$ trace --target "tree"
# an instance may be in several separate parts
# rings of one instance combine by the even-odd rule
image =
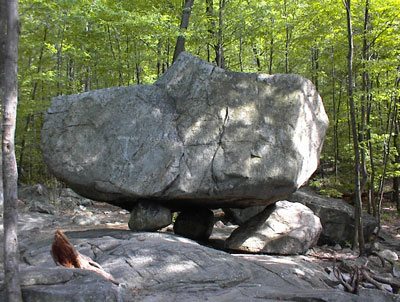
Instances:
[[[186,0],[185,3],[183,10],[180,27],[181,30],[185,30],[188,28],[191,11],[194,1],[195,0]],[[177,41],[173,57],[173,61],[174,63],[178,56],[181,52],[185,51],[185,43],[186,37],[185,39],[184,35],[179,35]]]
[[[351,126],[352,130],[354,154],[355,166],[354,164],[355,182],[355,201],[354,218],[355,222],[354,229],[354,234],[353,249],[358,245],[361,256],[364,254],[364,240],[363,235],[362,214],[362,210],[360,186],[360,154],[358,142],[358,137],[356,121],[355,107],[353,93],[353,57],[354,49],[353,34],[352,23],[351,4],[351,0],[343,0],[346,9],[347,23],[348,47],[348,96],[350,104]]]
[[[3,73],[2,75],[3,70],[5,54],[5,50],[6,30],[6,8],[5,4],[6,4],[5,0],[0,0],[0,103],[4,102],[3,101],[3,86],[2,82],[3,78]],[[2,152],[0,147],[0,210],[3,211],[3,194],[2,163]]]
[[[16,120],[18,88],[17,77],[18,47],[19,27],[18,4],[18,0],[0,0],[5,3],[6,13],[0,16],[6,17],[6,21],[2,20],[1,24],[7,26],[7,33],[5,42],[4,61],[1,72],[2,79],[3,101],[2,138],[3,166],[4,204],[4,264],[7,301],[16,302],[22,301],[22,297],[19,280],[19,257],[17,231],[17,171],[14,142]]]

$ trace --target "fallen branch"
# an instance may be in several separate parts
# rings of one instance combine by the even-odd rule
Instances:
[[[75,250],[61,230],[57,230],[55,233],[54,240],[51,250],[51,254],[53,259],[58,266],[62,266],[70,268],[76,268],[80,269],[93,271],[101,275],[108,280],[117,285],[119,285],[119,283],[97,263],[87,256],[82,254]]]
[[[390,278],[386,278],[378,276],[372,275],[372,278],[378,282],[389,285],[393,288],[393,292],[396,294],[400,293],[399,292],[400,286],[400,281],[399,281],[395,279]]]
[[[372,284],[377,288],[380,290],[384,291],[385,290],[381,283],[378,282],[373,279],[366,270],[362,270],[362,274],[365,279]]]
[[[350,282],[345,281],[342,274],[340,270],[336,265],[336,260],[334,264],[333,272],[336,278],[344,287],[346,291],[354,294],[358,294],[359,290],[359,281],[360,275],[358,267],[353,268],[353,272],[351,277]]]

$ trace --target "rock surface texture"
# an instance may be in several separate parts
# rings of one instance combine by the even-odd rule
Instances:
[[[123,206],[128,209],[139,199],[150,199],[165,203],[169,207],[183,207],[195,205],[211,208],[226,207],[245,207],[255,205],[268,205],[285,198],[302,185],[316,169],[328,121],[320,96],[311,82],[295,74],[275,75],[236,73],[221,69],[201,59],[182,52],[178,59],[154,85],[142,85],[103,89],[80,94],[54,98],[49,109],[42,132],[42,147],[45,161],[50,171],[80,194],[86,197]]]
[[[226,242],[226,248],[233,250],[254,253],[264,253],[286,255],[305,253],[308,249],[316,244],[322,230],[320,219],[307,207],[299,203],[292,203],[288,201],[280,201],[268,207],[262,212],[245,223],[233,232]]]
[[[364,266],[368,260],[368,267],[382,277],[387,278],[393,268],[387,264],[384,269],[380,259],[374,256],[355,258],[356,253],[333,250],[329,252],[329,248],[313,248],[307,255],[293,256],[271,256],[259,254],[231,254],[203,246],[191,240],[167,233],[156,233],[132,232],[128,230],[129,213],[121,209],[118,215],[118,208],[105,203],[92,202],[92,205],[83,206],[87,201],[66,189],[59,189],[56,204],[62,205],[57,215],[32,212],[29,199],[38,195],[44,202],[47,190],[29,190],[27,186],[23,192],[40,192],[40,194],[26,194],[19,208],[18,224],[21,282],[24,301],[30,302],[93,301],[143,302],[206,301],[220,302],[233,301],[292,301],[303,302],[316,301],[333,302],[340,301],[351,302],[400,302],[400,296],[385,291],[370,289],[371,284],[364,280],[361,284],[359,295],[346,293],[331,271],[335,265],[350,269],[353,265]],[[65,230],[65,234],[77,251],[89,257],[98,263],[120,283],[119,287],[94,272],[56,266],[50,255],[55,229]],[[397,234],[391,235],[383,229],[378,239],[379,253],[385,258],[395,259],[400,253]],[[0,215],[0,301],[5,301],[5,293],[3,259],[3,220]],[[101,226],[92,224],[85,227],[85,232],[80,226],[73,223],[72,218],[78,213],[82,216],[90,213],[101,222]],[[214,231],[223,231],[227,227],[221,228],[214,227]],[[343,270],[345,279],[351,275]],[[323,260],[318,258],[317,255],[324,255]],[[115,223],[119,218],[123,224]],[[223,227],[219,221],[215,224]],[[227,236],[232,232],[228,229]]]
[[[37,239],[29,243],[29,249],[23,250],[21,256],[25,263],[20,266],[23,298],[26,302],[91,301],[123,302],[134,301],[168,302],[179,301],[213,301],[217,302],[230,301],[324,301],[328,302],[341,301],[367,302],[386,301],[398,301],[397,296],[375,290],[361,289],[359,295],[349,294],[340,289],[329,286],[332,282],[328,274],[317,264],[307,261],[301,255],[291,258],[249,255],[239,255],[233,256],[227,253],[202,246],[195,242],[178,236],[159,233],[134,233],[129,231],[101,229],[66,233],[70,241],[79,252],[92,258],[97,262],[120,283],[119,287],[94,272],[56,266],[49,255],[51,238]],[[0,272],[0,302],[4,297],[3,276]]]
[[[352,242],[354,229],[354,208],[343,200],[334,198],[328,198],[317,194],[307,189],[300,189],[289,198],[290,201],[302,203],[308,207],[320,218],[323,229],[318,242],[319,245],[326,244],[333,245],[337,244],[344,245],[348,242]],[[364,212],[363,215],[363,224],[365,241],[369,241],[377,225],[376,219]]]

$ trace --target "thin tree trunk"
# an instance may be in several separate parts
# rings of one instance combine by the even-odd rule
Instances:
[[[361,165],[362,177],[360,187],[360,191],[362,192],[367,182],[369,177],[367,169],[366,156],[366,145],[364,145],[365,133],[367,125],[366,124],[366,103],[368,98],[369,90],[368,78],[369,78],[366,61],[368,60],[368,51],[367,34],[369,22],[369,0],[366,0],[365,5],[364,23],[363,38],[363,45],[362,56],[363,62],[362,85],[362,89],[363,93],[361,99],[361,124],[359,138],[359,142],[361,146]]]
[[[375,217],[376,215],[376,209],[374,199],[374,191],[375,173],[375,169],[373,156],[374,152],[373,151],[373,147],[371,137],[371,132],[370,127],[368,127],[366,132],[368,144],[367,143],[369,153],[370,171],[371,169],[369,186],[368,193],[368,214],[372,213]],[[367,102],[367,114],[366,112],[367,125],[371,125],[371,118],[370,120],[371,115],[371,111],[372,97],[370,93],[368,93]],[[369,91],[371,90],[371,83],[369,82],[368,92]]]
[[[210,34],[209,41],[210,41],[214,39],[216,35],[214,30],[215,30],[214,11],[213,5],[213,0],[206,0],[206,15],[208,20],[209,26],[208,30],[209,36]],[[210,48],[211,46],[214,50],[216,50],[216,46],[212,43],[208,42],[207,45],[207,61],[211,63],[211,53]]]
[[[123,69],[122,61],[123,61],[121,48],[121,44],[120,40],[119,35],[117,32],[115,35],[115,39],[117,42],[118,55],[117,62],[118,60],[119,78],[119,86],[124,86]]]
[[[369,195],[368,199],[371,204],[372,211],[372,215],[377,218],[377,211],[375,195],[375,174],[376,176],[375,169],[374,152],[371,140],[370,131],[369,133],[369,140],[368,144],[370,161],[371,173],[370,178],[370,182]]]
[[[39,75],[41,71],[42,65],[42,61],[45,45],[45,44],[47,37],[47,25],[44,30],[44,32],[43,43],[41,47],[38,61],[37,74]],[[38,81],[37,80],[34,84],[31,96],[31,100],[35,100],[38,83]]]
[[[289,51],[290,39],[289,28],[288,17],[287,6],[287,2],[288,1],[284,0],[284,15],[286,24],[285,31],[286,36],[285,39],[285,73],[289,73]]]
[[[195,0],[186,0],[185,3],[183,10],[180,27],[181,30],[185,30],[188,28],[191,11],[194,1]],[[178,56],[181,52],[185,51],[185,43],[186,39],[183,35],[179,35],[177,41],[173,57],[173,62],[175,62]]]
[[[129,46],[130,40],[129,41],[129,36],[127,33],[126,38],[126,45],[125,49],[127,61],[127,84],[129,87],[130,83],[131,77],[130,69],[130,65],[129,54],[130,50]]]
[[[394,147],[396,148],[397,154],[395,157],[395,163],[399,164],[400,166],[400,145],[398,137],[399,135],[400,125],[398,117],[396,117],[395,128],[393,139]],[[394,178],[393,176],[393,203],[394,201],[397,207],[397,211],[400,212],[400,201],[399,194],[400,178],[399,176],[395,176]]]
[[[219,1],[219,5],[218,34],[217,38],[216,57],[216,62],[218,67],[225,69],[225,59],[223,47],[223,19],[224,15],[223,13],[226,2],[226,0],[221,0]]]
[[[28,132],[29,126],[34,117],[33,114],[28,114],[26,117],[26,122],[24,130],[23,135],[22,141],[20,147],[20,153],[18,169],[18,174],[21,178],[22,174],[23,162],[25,151],[26,136]]]
[[[273,59],[274,51],[274,20],[275,19],[271,18],[271,32],[270,45],[269,58],[269,62],[268,73],[271,74],[272,74]]]
[[[383,168],[382,177],[381,175],[378,193],[378,206],[377,213],[378,227],[380,231],[381,225],[381,220],[382,204],[384,192],[384,184],[386,177],[386,173],[388,161],[389,160],[391,140],[394,126],[394,122],[397,115],[397,98],[392,97],[389,109],[387,123],[386,128],[386,132],[385,132],[388,136],[388,138],[384,140],[384,147]]]
[[[161,76],[162,72],[162,54],[162,43],[161,38],[158,42],[157,47],[157,61],[156,65],[157,73],[157,78],[159,78]]]
[[[138,46],[136,40],[134,43],[135,56],[136,60],[135,65],[136,78],[136,82],[138,85],[142,83],[141,82],[142,68],[140,62],[141,64],[141,56],[140,49],[138,49]]]
[[[312,80],[317,90],[319,89],[318,73],[319,67],[319,48],[317,47],[312,47],[311,50],[312,69]]]
[[[59,39],[60,39],[57,51],[57,96],[63,94],[61,84],[61,76],[62,78],[61,72],[62,60],[63,44],[64,34],[66,25],[66,21],[65,20],[62,29],[60,28],[58,32]]]
[[[337,123],[338,117],[337,119],[336,100],[336,91],[335,87],[336,83],[335,82],[335,68],[334,53],[332,50],[332,97],[333,107],[334,135],[334,168],[335,182],[337,182],[338,172],[338,130]]]
[[[109,24],[107,24],[107,28],[109,43],[109,47],[114,60],[119,62],[121,58],[117,58],[113,45],[111,34],[111,32]],[[123,76],[122,71],[120,66],[118,67],[119,79],[119,86],[123,86]],[[119,53],[120,51],[120,46],[119,41],[117,38]]]
[[[0,0],[0,101],[3,105],[3,77],[5,58],[6,35],[6,24],[7,20],[6,9],[6,0]],[[4,200],[3,195],[3,185],[2,162],[2,148],[0,148],[0,210],[3,211],[3,204]],[[3,135],[1,130],[0,135]],[[1,127],[2,130],[2,124]]]
[[[261,63],[260,56],[258,52],[257,47],[256,45],[253,45],[253,51],[256,62],[257,67],[257,71],[260,72],[261,72],[262,68],[261,67]]]
[[[22,298],[19,277],[19,258],[17,228],[18,213],[17,206],[18,197],[17,192],[17,168],[15,154],[15,147],[14,140],[16,121],[18,88],[17,75],[18,45],[19,29],[18,0],[6,0],[7,28],[7,36],[5,52],[5,60],[1,74],[3,77],[2,84],[4,88],[3,107],[3,133],[2,140],[3,162],[4,207],[4,265],[6,292],[6,299],[10,302],[22,302]]]
[[[240,37],[239,42],[239,57],[240,69],[242,73],[244,69],[243,68],[243,48],[242,50],[243,39],[244,38]]]
[[[214,43],[208,43],[208,50],[210,45],[214,49],[215,53],[215,62],[218,67],[225,68],[225,60],[223,46],[223,23],[224,13],[223,13],[226,2],[226,0],[219,0],[218,26],[218,32],[215,31],[216,26],[216,22],[214,20],[214,7],[213,0],[206,0],[206,13],[209,20],[209,27],[208,31],[210,35],[210,40],[216,39],[216,41],[214,40]]]
[[[362,219],[362,204],[360,188],[360,154],[358,142],[358,138],[356,120],[355,107],[353,93],[353,54],[354,50],[353,39],[352,20],[351,9],[351,0],[343,0],[346,9],[347,21],[348,47],[348,94],[350,106],[351,124],[355,157],[355,198],[354,221],[355,219],[354,233],[353,248],[359,247],[360,255],[364,255],[364,243]]]

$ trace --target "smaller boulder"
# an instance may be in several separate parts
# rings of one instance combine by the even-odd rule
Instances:
[[[212,211],[208,209],[204,208],[194,208],[196,209],[185,210],[180,213],[177,218],[174,224],[174,230],[175,234],[181,235],[181,236],[195,240],[207,240],[210,236],[212,232],[214,223],[214,216]]]
[[[340,199],[334,198],[330,198],[317,194],[312,191],[303,188],[292,194],[289,198],[289,201],[301,203],[310,208],[321,220],[323,230],[319,239],[318,245],[322,245],[326,244],[334,246],[336,244],[345,245],[353,240],[354,228],[354,207]],[[377,222],[375,218],[363,212],[363,225],[364,239],[367,243],[373,235],[377,226]]]
[[[133,231],[155,231],[160,229],[172,223],[172,215],[170,209],[164,207],[157,203],[153,202],[139,202],[132,208],[130,219],[128,224],[129,228]]]
[[[262,212],[248,221],[233,232],[226,242],[226,247],[232,250],[255,253],[281,254],[282,255],[301,254],[305,253],[308,249],[317,243],[320,234],[322,230],[320,219],[307,207],[299,203],[293,203],[284,200],[276,203],[268,207]]]
[[[228,217],[228,220],[233,223],[238,225],[242,225],[243,224],[250,219],[263,211],[266,207],[264,206],[253,206],[242,209],[236,208],[224,208],[223,211],[225,212],[225,216]]]

